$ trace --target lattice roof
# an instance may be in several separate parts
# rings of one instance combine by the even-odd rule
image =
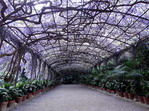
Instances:
[[[47,62],[53,68],[58,71],[62,69],[72,68],[76,68],[78,69],[82,67],[89,68],[108,57],[142,40],[149,37],[149,0],[1,0],[0,3],[1,14],[0,19],[0,25],[5,27],[12,33],[16,36],[23,45],[28,47],[32,49],[35,53],[39,54],[43,60]]]

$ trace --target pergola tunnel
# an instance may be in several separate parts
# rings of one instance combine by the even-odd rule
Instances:
[[[58,91],[63,92],[69,95],[66,90],[72,90],[68,93],[74,93],[74,97],[82,93],[89,94],[94,93],[92,89],[99,91],[104,96],[111,95],[111,97],[121,98],[121,101],[127,100],[132,103],[136,107],[135,111],[146,111],[145,107],[149,107],[149,0],[0,0],[0,111],[4,111],[14,109],[18,107],[21,101],[25,101],[29,102],[44,97],[53,97],[57,98],[54,93],[59,95]],[[99,109],[93,105],[91,105],[94,111],[103,111],[104,109]],[[87,111],[86,107],[82,106],[82,109],[74,109],[74,111]],[[50,110],[50,105],[49,109],[39,109],[45,111]],[[73,96],[70,101],[76,100]],[[123,111],[125,108],[123,109],[118,109],[119,111]],[[54,111],[58,111],[58,109],[51,109]],[[101,97],[97,95],[97,100]],[[96,100],[94,96],[90,96],[95,100]],[[24,109],[18,109],[18,111],[23,110]],[[84,91],[90,91],[87,93]],[[57,102],[55,99],[53,102]],[[31,111],[28,108],[27,111]],[[91,97],[89,100],[92,101]],[[51,103],[49,99],[49,104]],[[75,102],[71,104],[76,104]]]

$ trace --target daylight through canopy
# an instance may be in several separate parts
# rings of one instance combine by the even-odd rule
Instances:
[[[149,0],[0,0],[0,64],[0,69],[5,71],[1,76],[11,74],[14,79],[17,78],[17,74],[19,70],[23,67],[27,68],[29,76],[33,78],[36,77],[49,77],[48,73],[53,73],[53,75],[59,73],[64,70],[80,70],[82,71],[87,70],[101,63],[109,58],[119,54],[128,49],[137,46],[140,42],[148,40],[149,36]]]

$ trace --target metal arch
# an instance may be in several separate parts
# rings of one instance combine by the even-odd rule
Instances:
[[[95,46],[83,45],[79,44],[75,46],[80,46],[83,47],[84,46],[93,48],[97,48],[105,51],[109,53],[115,53],[113,52],[112,52],[106,49],[100,48],[102,47]],[[64,45],[62,46],[57,46],[46,49],[47,50],[51,49],[52,50],[55,48],[61,48],[66,46],[68,45]],[[46,50],[40,50],[42,51],[38,51],[42,53],[42,52]],[[69,45],[69,46],[73,46],[75,45]]]
[[[76,61],[86,63],[93,65],[96,63],[93,61],[89,61],[88,59],[86,60],[80,59],[82,58],[75,58],[71,59],[65,58],[62,59],[61,57],[58,61],[58,59],[54,59],[51,64],[51,62],[47,63],[51,66],[54,64],[61,62],[67,62],[65,61],[71,62],[72,62],[72,63]]]
[[[87,65],[86,63],[86,65],[78,63],[76,63],[72,64],[70,67],[70,65],[68,66],[65,64],[60,64],[54,67],[51,68],[53,68],[57,71],[59,69],[64,69],[65,66],[67,69],[71,68],[75,68],[79,70],[79,69],[84,68],[82,69],[87,70],[92,67],[90,66],[92,65]]]
[[[31,0],[31,3],[27,1],[22,2],[22,9],[18,10],[23,12],[19,14],[17,10],[16,11],[18,5],[12,4],[9,0],[6,4],[4,0],[1,0],[0,5],[1,3],[2,8],[0,18],[0,26],[8,26],[9,29],[12,29],[9,27],[14,27],[12,32],[16,34],[23,45],[33,49],[34,52],[39,52],[42,58],[48,61],[44,53],[51,55],[46,48],[47,46],[51,46],[56,58],[59,56],[56,54],[55,47],[63,47],[60,41],[62,40],[66,40],[66,48],[69,52],[68,47],[70,46],[69,42],[73,42],[74,49],[77,45],[75,41],[81,39],[79,50],[75,52],[80,54],[81,48],[86,41],[89,40],[87,48],[82,51],[86,52],[89,47],[93,47],[92,51],[87,52],[91,54],[95,52],[95,48],[99,48],[101,50],[97,54],[99,53],[99,61],[98,62],[102,61],[100,58],[104,59],[106,58],[102,58],[101,51],[105,51],[109,57],[117,53],[117,49],[123,50],[130,46],[134,43],[137,43],[143,40],[143,35],[148,35],[149,19],[148,15],[149,11],[149,1],[138,1],[128,2],[124,0],[121,0],[122,3],[119,2],[119,0],[113,1],[88,1],[82,0],[85,2],[74,3],[74,5],[71,5],[68,0],[67,3],[61,0],[58,6],[54,3],[55,1],[40,1],[35,2]],[[48,4],[49,2],[49,6],[42,7],[41,11],[36,8],[36,5],[41,4]],[[18,27],[19,21],[21,21],[27,30],[23,31]],[[29,26],[31,25],[40,26],[40,30],[30,30],[35,27]],[[51,43],[54,39],[58,46],[53,46],[56,44]],[[136,10],[135,9],[136,13],[133,12],[135,8],[138,8],[139,6],[140,10]],[[25,10],[27,6],[30,11]],[[100,7],[102,3],[105,7]],[[45,36],[37,34],[39,32]],[[101,42],[98,44],[93,44],[96,42]],[[62,55],[63,51],[59,50]],[[9,3],[10,7],[6,7]],[[14,30],[14,29],[18,28],[20,30]],[[15,9],[11,10],[12,6]],[[46,17],[50,18],[51,15],[51,19],[47,19]],[[46,41],[45,44],[42,40]],[[65,7],[64,4],[68,4]],[[59,22],[60,20],[64,22]],[[8,8],[8,11],[5,10]],[[102,24],[98,23],[102,22]],[[83,36],[82,38],[79,36]],[[131,21],[128,20],[131,19]]]
[[[74,55],[81,55],[79,54],[83,55],[82,54],[86,56],[90,56],[96,58],[100,58],[103,59],[103,57],[93,54],[86,52],[80,52],[76,54],[74,53],[72,53]],[[61,57],[65,56],[66,53],[62,53],[58,52],[60,53],[54,53],[43,57],[47,59],[47,61],[53,57],[50,56],[54,56],[57,55],[58,57],[63,56]],[[71,55],[71,51],[70,53]],[[50,58],[47,58],[48,57]],[[99,59],[97,59],[97,60],[98,60]]]

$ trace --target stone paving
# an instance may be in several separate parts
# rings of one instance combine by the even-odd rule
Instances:
[[[84,86],[80,85],[61,85],[56,88],[37,97],[32,99],[32,100],[25,102],[19,105],[15,108],[10,111],[149,111],[149,108],[135,103],[133,102],[127,101],[120,98],[103,93],[93,89],[90,89]]]

